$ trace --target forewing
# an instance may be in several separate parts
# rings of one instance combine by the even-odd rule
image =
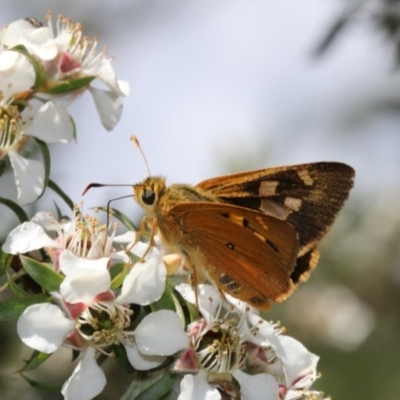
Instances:
[[[239,298],[259,308],[268,308],[268,299],[279,301],[285,298],[293,291],[295,286],[291,278],[295,268],[298,249],[298,242],[296,230],[288,223],[263,213],[227,204],[213,203],[185,203],[173,207],[170,211],[170,215],[178,224],[185,238],[181,251],[196,268],[204,267],[213,281],[221,288],[235,297]]]
[[[261,211],[287,221],[297,229],[299,237],[299,257],[310,252],[332,224],[338,212],[342,207],[353,185],[354,171],[351,167],[345,164],[333,162],[320,162],[316,163],[280,167],[241,173],[200,182],[197,186],[218,197],[223,201],[239,206]]]

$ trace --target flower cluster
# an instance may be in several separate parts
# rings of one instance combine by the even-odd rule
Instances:
[[[124,356],[135,370],[150,370],[161,366],[175,372],[174,377],[180,384],[179,400],[202,398],[211,399],[240,396],[243,400],[272,399],[280,400],[307,399],[324,399],[323,394],[308,390],[317,377],[316,368],[318,357],[309,352],[297,341],[281,334],[281,329],[263,320],[255,309],[242,302],[220,293],[213,285],[199,284],[195,291],[192,285],[180,283],[179,277],[167,276],[166,259],[158,248],[137,240],[134,231],[117,237],[117,226],[109,227],[100,224],[96,217],[83,216],[77,206],[71,220],[58,222],[50,214],[39,213],[31,220],[20,225],[11,232],[3,246],[3,252],[21,257],[26,272],[40,284],[41,278],[31,272],[29,263],[35,262],[34,270],[43,269],[42,277],[54,280],[56,289],[50,291],[51,297],[48,301],[30,305],[20,315],[17,326],[19,336],[26,345],[47,355],[64,346],[80,351],[82,358],[61,390],[66,399],[91,399],[102,391],[106,383],[105,375],[96,361],[97,353],[115,357],[119,347],[124,347]],[[145,312],[145,306],[156,304],[165,305],[160,299],[167,295],[176,305],[174,310],[156,308],[150,312]],[[179,304],[196,305],[196,295],[198,309],[189,319]],[[38,261],[37,254],[46,254]],[[123,242],[127,247],[118,248]]]
[[[206,282],[188,285],[182,256],[167,253],[157,237],[137,229],[121,212],[114,213],[129,230],[118,236],[118,224],[101,224],[96,216],[85,215],[58,187],[57,191],[72,209],[72,218],[62,218],[57,208],[58,218],[49,213],[39,212],[30,220],[18,204],[1,200],[21,219],[21,224],[9,233],[0,251],[0,273],[8,278],[0,291],[10,288],[16,295],[16,299],[0,302],[0,320],[18,318],[17,331],[23,343],[35,351],[20,372],[24,373],[40,365],[62,346],[71,349],[78,358],[78,363],[60,390],[66,400],[91,400],[105,388],[106,377],[99,363],[107,357],[116,358],[117,364],[134,373],[136,396],[146,392],[148,385],[135,384],[139,377],[164,374],[155,384],[161,399],[174,392],[179,400],[203,399],[210,400],[234,399],[251,400],[269,400],[324,399],[323,393],[309,389],[317,377],[316,366],[319,359],[293,338],[283,335],[283,330],[261,318],[257,310],[223,293]],[[129,93],[129,85],[117,79],[105,50],[97,51],[97,39],[90,40],[82,35],[82,26],[60,16],[54,25],[49,13],[46,27],[34,19],[20,20],[5,26],[0,33],[0,176],[7,159],[13,168],[20,205],[28,204],[38,199],[48,184],[50,154],[45,143],[69,143],[75,136],[75,126],[67,110],[68,105],[87,89],[92,95],[105,129],[112,129],[119,120],[122,109],[121,98]],[[35,146],[42,151],[43,162],[30,158]],[[92,81],[101,80],[107,89],[93,88]]]
[[[44,26],[36,20],[31,19],[19,20],[4,26],[0,32],[0,160],[8,159],[13,169],[18,192],[19,203],[23,205],[35,201],[43,192],[47,184],[46,179],[48,165],[30,157],[31,149],[39,146],[43,153],[44,143],[69,143],[75,136],[75,126],[67,110],[67,106],[77,99],[86,89],[92,94],[102,122],[106,129],[112,130],[121,116],[122,108],[121,97],[129,94],[129,87],[127,83],[117,79],[105,50],[96,51],[97,40],[90,40],[82,35],[82,25],[74,24],[68,19],[59,16],[54,26],[50,13],[46,18],[48,26]],[[106,90],[95,88],[90,83],[96,79],[101,81],[109,88]]]

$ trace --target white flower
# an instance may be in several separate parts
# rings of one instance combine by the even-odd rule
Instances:
[[[49,13],[46,17],[48,23],[47,27],[36,27],[24,20],[20,20],[6,26],[3,30],[3,44],[9,47],[19,44],[24,45],[31,54],[42,63],[46,76],[48,87],[55,87],[64,80],[72,81],[87,77],[99,78],[110,90],[103,90],[88,86],[93,97],[102,122],[106,129],[111,130],[119,120],[122,112],[122,103],[120,97],[129,95],[129,86],[127,82],[118,80],[111,64],[111,60],[107,56],[105,48],[101,52],[96,51],[97,43],[97,38],[92,41],[82,35],[82,26],[78,24],[73,24],[70,19],[59,16],[55,27]]]
[[[19,100],[24,101],[30,94],[35,81],[35,72],[31,64],[25,56],[15,51],[5,51],[0,54],[0,159],[8,156],[14,172],[18,193],[19,202],[24,205],[36,200],[43,193],[45,171],[41,162],[23,157],[21,152],[27,140],[31,136],[47,142],[63,142],[70,141],[73,136],[73,125],[67,113],[54,102],[49,102],[35,109],[27,109],[21,113],[19,109],[13,102]]]
[[[171,311],[164,310],[153,313],[144,318],[134,331],[127,331],[131,324],[132,311],[125,302],[131,291],[138,290],[144,292],[136,297],[143,300],[143,304],[147,304],[159,298],[163,292],[165,284],[165,272],[163,281],[159,279],[151,285],[139,287],[133,278],[124,281],[121,292],[125,293],[118,299],[110,289],[111,279],[108,269],[109,258],[105,257],[94,260],[79,258],[67,249],[60,254],[60,270],[65,274],[65,278],[61,284],[59,293],[52,294],[59,301],[60,306],[48,303],[36,304],[28,307],[19,318],[17,328],[21,340],[28,346],[45,353],[52,353],[63,345],[83,350],[83,357],[70,378],[64,385],[62,392],[66,399],[90,399],[100,393],[105,384],[104,374],[95,362],[95,349],[107,354],[106,349],[112,345],[121,343],[125,347],[128,359],[137,369],[148,369],[161,364],[167,355],[171,355],[180,350],[180,340],[184,334],[182,324],[176,314]],[[153,279],[155,267],[150,256],[148,268],[149,279]],[[158,334],[165,329],[169,330],[163,337],[162,346]],[[146,272],[135,276],[140,280]]]
[[[189,335],[192,339],[192,347],[188,348],[176,365],[175,370],[198,372],[196,376],[187,375],[182,379],[180,400],[203,398],[218,399],[222,398],[216,387],[221,391],[236,393],[235,387],[232,383],[233,376],[239,384],[241,399],[246,400],[268,399],[273,400],[289,400],[300,399],[302,395],[309,393],[322,396],[320,392],[307,392],[317,375],[316,368],[318,357],[307,351],[303,345],[291,337],[280,335],[280,329],[260,318],[258,314],[242,302],[230,298],[222,297],[218,289],[209,285],[198,285],[198,307],[205,319],[192,323],[188,328]],[[176,288],[186,300],[195,304],[194,290],[188,285],[181,284]]]
[[[52,259],[55,269],[59,269],[58,257],[63,250],[67,249],[76,255],[88,259],[95,259],[112,256],[112,245],[116,230],[116,226],[109,236],[105,225],[101,225],[96,217],[81,214],[79,207],[75,206],[74,215],[71,221],[64,221],[58,222],[50,213],[40,212],[35,215],[31,221],[25,222],[18,226],[9,233],[2,248],[4,252],[17,255],[44,248]]]

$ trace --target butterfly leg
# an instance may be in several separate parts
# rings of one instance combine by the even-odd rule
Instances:
[[[125,252],[129,252],[139,241],[141,237],[146,230],[146,226],[150,221],[151,226],[150,237],[147,249],[145,251],[138,262],[144,262],[144,260],[150,249],[154,244],[154,237],[156,226],[154,222],[150,219],[146,217],[144,217],[141,222],[140,225],[139,229],[136,233],[136,236],[134,242],[129,245],[125,250]]]

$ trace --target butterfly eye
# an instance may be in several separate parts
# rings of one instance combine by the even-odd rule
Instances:
[[[150,189],[145,189],[142,195],[142,199],[145,204],[149,205],[153,205],[155,201],[156,196],[155,195],[154,191]]]

